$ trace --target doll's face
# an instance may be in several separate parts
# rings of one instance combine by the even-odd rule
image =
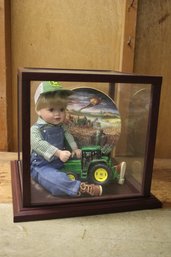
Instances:
[[[42,119],[48,123],[55,125],[57,125],[64,122],[66,116],[65,109],[66,108],[60,107],[50,107],[46,108],[43,108],[38,111],[37,112],[37,113]]]

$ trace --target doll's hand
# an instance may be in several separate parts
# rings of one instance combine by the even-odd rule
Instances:
[[[80,149],[76,149],[72,151],[72,158],[75,154],[77,158],[80,159],[82,154],[82,151]]]
[[[63,162],[65,162],[70,158],[71,154],[69,151],[63,150],[64,151],[60,150],[57,150],[55,154],[58,158],[59,156],[59,159]]]

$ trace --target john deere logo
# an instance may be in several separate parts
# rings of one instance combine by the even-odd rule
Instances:
[[[62,88],[61,84],[58,82],[54,81],[50,81],[48,82],[52,85],[51,86],[59,88]]]

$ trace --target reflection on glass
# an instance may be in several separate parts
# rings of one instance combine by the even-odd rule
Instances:
[[[125,160],[127,164],[127,180],[131,181],[140,192],[142,189],[142,182],[144,173],[144,163],[147,134],[149,114],[150,112],[151,90],[151,85],[140,85],[134,84],[127,87],[127,90],[125,90],[125,85],[123,84],[118,85],[119,103],[119,107],[121,115],[123,121],[122,128],[122,135],[118,149],[118,157],[121,155],[125,156]]]
[[[20,186],[22,193],[23,191],[23,167],[22,169],[23,161],[23,156],[22,152],[23,150],[22,133],[22,111],[23,113],[22,106],[22,98],[21,100],[22,91],[21,87],[18,86],[18,95],[20,96],[18,100],[18,168],[19,172]]]

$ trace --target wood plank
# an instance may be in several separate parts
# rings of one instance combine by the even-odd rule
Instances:
[[[125,3],[124,26],[123,33],[122,46],[120,60],[120,70],[124,72],[133,72],[134,60],[135,41],[136,29],[137,12],[138,4],[138,0],[127,0]]]
[[[170,31],[171,23],[171,1],[155,0],[149,1],[139,1],[138,7],[137,26],[135,57],[134,71],[138,73],[159,75],[163,75],[163,80],[159,118],[157,138],[156,147],[156,158],[171,158],[171,128],[171,118],[170,120],[171,112],[171,89],[170,85],[171,77],[171,71],[170,73],[171,66],[170,62],[171,58],[171,35]]]
[[[4,9],[5,9],[3,0],[0,0],[0,44],[0,111],[1,109],[0,116],[0,129],[1,133],[0,140],[0,150],[7,150],[8,146],[7,141],[7,102],[6,83],[6,56],[5,37],[5,13]]]

